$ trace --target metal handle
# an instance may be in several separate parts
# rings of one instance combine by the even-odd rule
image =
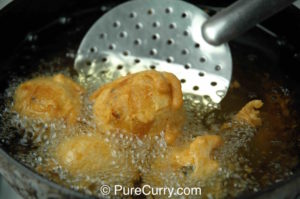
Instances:
[[[11,0],[0,0],[0,11],[2,9],[10,3],[13,1]]]
[[[260,22],[278,12],[289,5],[296,0],[239,0],[230,6],[221,11],[209,19],[203,24],[202,29],[202,34],[205,40],[209,43],[213,45],[219,45],[225,43],[234,38],[240,35],[246,31]]]

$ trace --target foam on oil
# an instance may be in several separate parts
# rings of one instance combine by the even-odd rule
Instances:
[[[184,94],[184,105],[186,112],[186,120],[182,137],[179,144],[190,142],[194,137],[206,134],[218,134],[224,139],[224,145],[213,153],[213,159],[217,160],[220,166],[217,172],[210,179],[203,181],[195,181],[188,177],[193,168],[186,167],[181,170],[165,172],[150,169],[153,161],[159,159],[164,160],[167,151],[167,147],[164,137],[164,131],[154,137],[149,136],[139,137],[126,134],[122,132],[107,132],[101,135],[104,141],[112,147],[112,155],[117,160],[110,169],[90,175],[72,175],[57,162],[53,150],[68,137],[83,135],[95,135],[96,127],[92,120],[92,105],[88,99],[88,95],[99,86],[114,79],[115,75],[106,71],[98,78],[79,75],[72,78],[86,88],[88,94],[82,98],[84,107],[76,125],[67,128],[63,121],[58,120],[50,123],[46,123],[40,120],[33,120],[19,115],[12,110],[14,89],[25,80],[16,78],[5,93],[6,103],[1,114],[1,119],[3,124],[0,136],[1,142],[10,154],[24,164],[32,168],[53,181],[91,195],[101,196],[100,186],[104,184],[113,186],[117,184],[129,187],[140,186],[145,183],[156,186],[149,176],[159,176],[163,181],[165,187],[201,187],[203,196],[207,198],[216,198],[233,197],[245,191],[255,192],[263,188],[261,180],[264,180],[264,184],[271,184],[292,174],[291,169],[271,160],[266,167],[271,168],[273,164],[277,164],[277,173],[273,175],[268,175],[263,179],[257,176],[254,171],[261,169],[252,164],[252,159],[246,154],[253,153],[252,142],[257,130],[245,124],[232,122],[233,129],[221,130],[221,126],[232,113],[224,113],[219,105],[215,104],[204,98],[188,94]],[[67,71],[59,71],[69,76]],[[51,73],[44,73],[41,75],[54,75]],[[132,172],[132,164],[137,174]],[[132,180],[133,175],[139,176]],[[125,161],[130,160],[131,164]]]

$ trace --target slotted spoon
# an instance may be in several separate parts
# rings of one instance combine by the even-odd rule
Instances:
[[[86,76],[98,76],[109,69],[113,78],[114,77],[149,69],[171,72],[181,80],[183,92],[209,97],[214,102],[219,103],[227,92],[230,83],[232,72],[232,61],[230,49],[226,42],[247,30],[262,20],[290,4],[292,0],[241,0],[209,19],[208,15],[197,7],[184,1],[174,0],[134,0],[122,4],[114,8],[104,15],[92,26],[83,39],[79,48],[75,62],[75,69]]]

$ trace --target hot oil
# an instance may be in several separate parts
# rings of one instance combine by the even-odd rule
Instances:
[[[14,91],[19,84],[27,79],[15,78],[5,94],[6,104],[1,115],[2,127],[1,142],[6,150],[16,159],[50,179],[58,183],[82,192],[93,195],[101,196],[100,189],[101,185],[106,184],[112,187],[117,184],[127,187],[141,186],[146,183],[156,185],[150,175],[157,175],[164,181],[164,186],[173,187],[201,187],[203,196],[209,198],[233,197],[245,191],[256,192],[268,185],[284,179],[293,174],[292,169],[298,162],[294,151],[288,147],[291,143],[292,129],[284,128],[270,135],[268,123],[276,121],[268,111],[277,103],[267,101],[267,94],[263,97],[266,103],[262,113],[264,125],[257,129],[245,124],[229,120],[237,110],[222,110],[226,103],[221,105],[214,104],[208,99],[188,94],[184,94],[184,105],[186,112],[186,120],[182,137],[178,141],[178,145],[191,142],[195,137],[207,134],[220,135],[224,141],[223,146],[213,152],[212,158],[219,162],[219,168],[213,176],[205,180],[190,180],[189,175],[193,168],[186,167],[181,170],[165,172],[151,169],[151,166],[155,160],[165,160],[168,151],[168,147],[164,139],[164,131],[154,137],[150,136],[140,137],[129,135],[121,131],[117,132],[107,132],[98,135],[113,149],[111,152],[116,161],[109,170],[99,171],[91,175],[72,175],[57,162],[55,150],[59,144],[69,138],[82,135],[92,136],[97,135],[96,126],[92,120],[92,105],[88,99],[88,95],[100,85],[113,80],[117,76],[108,70],[103,72],[100,78],[79,76],[73,75],[67,70],[50,70],[32,75],[34,76],[55,74],[59,72],[69,76],[86,88],[88,94],[81,99],[84,107],[76,125],[72,127],[68,127],[60,120],[49,123],[20,116],[12,110]],[[291,125],[295,119],[293,114],[285,114],[281,125],[286,126]],[[228,94],[229,98],[243,97],[244,90],[238,91],[231,89]],[[221,129],[222,125],[227,121],[235,128]],[[257,150],[267,142],[270,146],[261,151]],[[293,163],[289,165],[285,164],[287,160]],[[282,151],[276,150],[279,144]],[[285,134],[284,140],[280,132]],[[277,170],[272,173],[268,171]]]
[[[100,186],[104,184],[112,186],[116,184],[132,187],[135,182],[140,180],[139,173],[146,169],[151,159],[160,156],[166,149],[166,144],[163,138],[163,133],[153,137],[145,137],[130,136],[121,132],[107,132],[101,135],[103,140],[113,148],[111,152],[116,158],[116,164],[109,170],[105,171],[101,171],[94,175],[79,175],[73,176],[56,161],[55,154],[55,148],[62,142],[66,140],[66,135],[70,138],[81,135],[95,135],[96,127],[91,118],[92,112],[92,105],[88,99],[88,95],[82,98],[83,106],[82,114],[77,119],[77,124],[72,127],[67,127],[65,123],[59,120],[47,123],[41,120],[34,120],[21,116],[13,111],[13,98],[14,92],[17,86],[26,79],[16,80],[6,91],[5,96],[7,103],[1,119],[5,125],[3,127],[3,134],[1,134],[1,141],[10,154],[24,164],[35,170],[52,180],[69,187],[89,194],[100,195]],[[127,163],[135,166],[136,173],[129,172],[131,168],[127,168]],[[130,159],[130,162],[118,162],[118,159],[125,159]],[[81,84],[87,88],[91,86],[86,83]],[[11,128],[15,129],[15,135],[12,135]],[[49,73],[42,73],[43,76],[52,75]],[[135,179],[132,181],[132,175],[136,175]],[[66,75],[70,76],[70,74],[64,73]],[[74,77],[76,80],[78,77]]]

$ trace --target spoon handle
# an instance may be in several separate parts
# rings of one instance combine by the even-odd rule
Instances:
[[[202,34],[205,40],[209,43],[216,46],[225,43],[238,36],[245,32],[260,22],[278,12],[286,7],[296,0],[239,0],[210,18],[203,24],[202,29]]]

